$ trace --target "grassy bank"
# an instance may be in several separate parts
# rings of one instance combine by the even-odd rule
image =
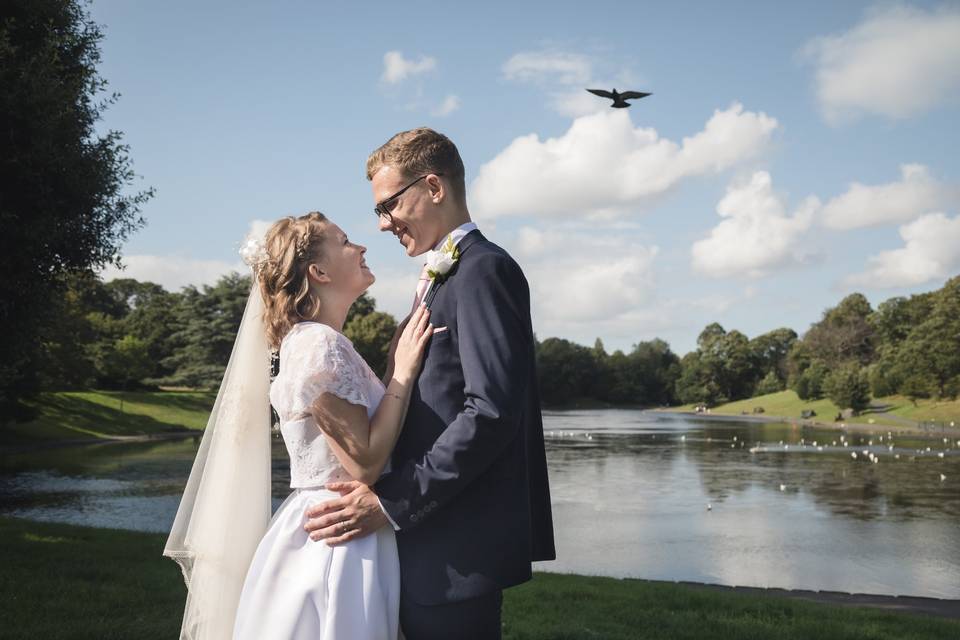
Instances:
[[[845,422],[897,426],[901,427],[913,422],[932,421],[948,423],[953,420],[960,426],[960,400],[943,400],[921,399],[915,404],[906,396],[889,396],[872,400],[875,407]],[[753,414],[754,407],[762,407],[765,415],[800,419],[802,412],[806,410],[816,411],[815,420],[829,425],[841,410],[828,399],[809,401],[801,400],[794,391],[787,390],[720,405],[711,409],[712,414],[729,415]],[[695,405],[685,405],[670,410],[693,411]]]
[[[25,403],[37,414],[35,419],[6,426],[0,430],[0,444],[12,445],[45,441],[91,439],[147,435],[188,429],[197,430],[205,427],[208,415],[215,399],[215,392],[181,392],[177,391],[143,392],[86,391],[82,392],[48,392],[39,394]]]
[[[667,638],[711,640],[725,638],[788,639],[924,639],[960,637],[960,622],[865,609],[841,608],[777,597],[715,592],[690,586],[539,573],[533,582],[506,591],[504,606],[505,639]],[[177,637],[185,592],[176,564],[159,556],[166,536],[39,523],[0,517],[0,535],[5,543],[0,549],[0,617],[4,622],[4,637],[11,640],[33,638],[109,639],[113,638],[164,639]]]

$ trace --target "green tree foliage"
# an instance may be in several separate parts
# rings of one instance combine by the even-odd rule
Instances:
[[[824,389],[828,398],[840,408],[849,408],[858,413],[869,406],[870,400],[870,388],[865,371],[858,365],[854,363],[848,363],[835,369],[828,374],[824,382]]]
[[[822,398],[825,393],[824,387],[826,378],[829,373],[829,368],[821,361],[816,359],[811,361],[807,367],[795,378],[793,389],[801,400],[814,400]]]
[[[791,351],[798,338],[797,333],[789,328],[779,328],[751,339],[749,343],[749,347],[753,355],[753,360],[760,374],[764,375],[764,379],[772,373],[780,383],[778,391],[782,389],[789,376],[788,358]]]
[[[865,365],[873,360],[876,343],[876,332],[873,326],[868,320],[873,312],[869,302],[862,294],[855,293],[846,297],[835,307],[825,311],[821,320],[811,326],[804,336],[803,341],[811,356],[822,361],[831,369],[850,362]]]
[[[127,150],[118,131],[99,132],[95,126],[112,97],[103,98],[106,83],[98,74],[100,31],[81,2],[73,0],[7,0],[0,19],[0,122],[5,123],[0,132],[0,223],[4,229],[0,239],[0,324],[3,328],[0,354],[0,405],[8,408],[20,394],[35,390],[43,381],[35,365],[44,359],[62,331],[58,300],[67,285],[67,276],[116,262],[122,242],[143,223],[138,210],[153,192],[128,193],[134,177]]]
[[[711,406],[727,401],[714,378],[712,368],[705,363],[698,349],[687,354],[680,361],[681,372],[675,384],[676,395],[683,404],[703,404]]]
[[[683,403],[702,403],[710,406],[729,401],[750,397],[763,374],[761,368],[764,362],[774,362],[773,346],[775,338],[769,335],[760,343],[753,343],[742,333],[736,330],[728,332],[718,323],[712,323],[701,332],[697,341],[698,348],[693,355],[689,354],[680,362],[681,372],[677,377],[676,393]]]
[[[232,273],[221,278],[213,287],[206,285],[201,289],[191,286],[183,289],[173,313],[171,334],[172,354],[162,363],[173,372],[160,382],[167,385],[210,388],[218,385],[230,356],[251,286],[251,277]]]
[[[375,300],[366,293],[362,293],[348,310],[348,314],[345,320],[345,326],[349,325],[355,318],[367,315],[375,312]]]
[[[755,395],[764,395],[778,392],[784,390],[784,383],[774,370],[770,370],[758,384],[755,391]]]
[[[363,315],[356,315],[344,326],[344,335],[350,339],[357,351],[377,374],[382,377],[386,373],[388,358],[389,346],[398,325],[392,315],[382,312],[370,311]],[[367,298],[370,302],[369,308],[374,309],[372,298]]]
[[[560,338],[549,338],[538,344],[537,352],[537,367],[541,397],[542,401],[547,404],[564,404],[579,398],[591,397],[593,389],[593,382],[596,376],[596,362],[591,349]]]
[[[911,390],[916,391],[920,378],[927,379],[929,393],[938,397],[956,397],[960,388],[960,275],[948,281],[943,288],[933,295],[929,308],[922,308],[925,313],[908,333],[897,350],[896,362],[902,379],[910,382]]]
[[[98,364],[98,368],[112,380],[118,381],[124,389],[136,384],[151,374],[153,370],[153,363],[150,357],[147,342],[131,335],[126,335],[113,343],[110,349],[101,351],[101,360]]]

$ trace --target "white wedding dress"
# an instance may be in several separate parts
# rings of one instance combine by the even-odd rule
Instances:
[[[340,496],[322,488],[325,483],[351,479],[328,446],[324,436],[309,413],[309,406],[325,391],[365,408],[371,417],[385,393],[383,385],[345,336],[322,323],[306,322],[297,324],[281,342],[279,374],[270,387],[270,399],[280,418],[282,435],[290,457],[291,486],[294,490],[275,513],[249,567],[238,606],[234,629],[234,640],[396,640],[399,634],[398,623],[400,584],[399,563],[394,531],[384,526],[375,533],[331,548],[323,541],[312,541],[304,529],[307,507]]]

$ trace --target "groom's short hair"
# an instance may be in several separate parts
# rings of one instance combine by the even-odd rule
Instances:
[[[426,174],[442,174],[448,181],[455,195],[460,201],[465,203],[465,172],[463,163],[457,148],[453,142],[444,135],[429,128],[423,127],[397,133],[368,157],[366,168],[366,176],[369,181],[386,164],[398,169],[410,180]]]

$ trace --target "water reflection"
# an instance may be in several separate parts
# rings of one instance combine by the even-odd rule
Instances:
[[[715,421],[637,411],[604,410],[545,413],[545,427],[559,559],[538,568],[556,571],[739,584],[960,598],[960,457],[957,439],[902,437],[892,434],[860,434],[771,423]],[[196,450],[196,442],[190,440],[49,450],[0,458],[0,512],[38,519],[154,531],[168,530]],[[281,442],[274,446],[274,504],[288,494],[289,468]]]
[[[640,412],[588,411],[544,415],[560,559],[540,567],[562,571],[739,584],[960,598],[960,493],[956,488],[960,467],[957,444],[925,439],[853,434],[773,423],[721,422]],[[874,464],[862,453],[865,448],[879,460]],[[861,454],[856,462],[850,456],[853,446]]]

